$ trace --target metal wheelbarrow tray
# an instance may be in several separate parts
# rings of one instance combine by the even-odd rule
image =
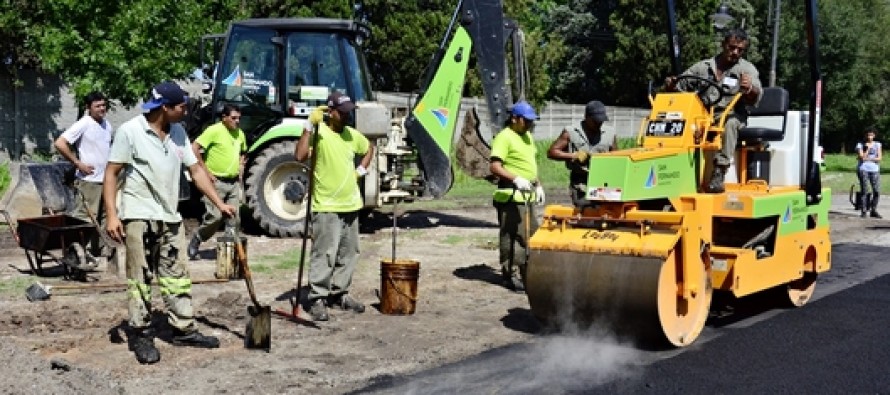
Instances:
[[[67,215],[49,215],[45,216],[19,219],[17,223],[17,240],[21,248],[25,249],[29,264],[33,272],[39,275],[43,274],[43,263],[50,261],[55,261],[63,264],[70,273],[71,269],[85,269],[90,265],[84,248],[97,233],[96,227],[92,224]],[[50,250],[64,250],[62,257],[55,256]]]

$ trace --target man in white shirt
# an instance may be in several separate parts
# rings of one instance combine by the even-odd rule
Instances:
[[[105,170],[108,160],[112,139],[113,131],[111,123],[105,119],[107,108],[106,98],[102,93],[95,91],[88,94],[84,100],[85,114],[60,135],[54,142],[55,147],[61,155],[76,167],[74,186],[75,190],[74,205],[70,215],[89,223],[91,220],[88,213],[92,213],[98,222],[104,219],[104,212],[102,202],[102,188]],[[90,255],[95,256],[107,256],[111,251],[100,251],[99,240],[97,236],[91,242]],[[76,148],[76,153],[72,150],[72,146]]]

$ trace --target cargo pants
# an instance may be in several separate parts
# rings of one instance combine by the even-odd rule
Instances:
[[[506,202],[493,202],[497,212],[499,228],[499,260],[501,267],[503,279],[508,282],[515,278],[520,279],[524,285],[526,276],[528,239],[538,227],[538,223],[534,203]]]
[[[125,222],[126,265],[129,324],[132,328],[141,329],[149,327],[151,323],[152,279],[157,276],[161,295],[166,307],[168,321],[172,327],[188,332],[194,330],[195,325],[191,295],[191,280],[187,265],[184,231],[182,223],[166,223],[162,221],[136,220],[129,220]]]
[[[730,166],[734,158],[738,142],[738,135],[739,131],[744,125],[742,120],[734,113],[728,115],[725,122],[721,148],[715,155],[714,159],[716,165],[726,167]],[[715,122],[719,117],[721,115],[715,115]]]
[[[358,212],[337,213],[325,212],[312,213],[312,242],[310,259],[309,280],[310,289],[308,298],[310,303],[318,299],[331,299],[339,297],[347,293],[352,281],[354,272],[358,262],[359,250],[359,227]]]
[[[219,229],[226,219],[226,218],[215,205],[205,195],[202,199],[205,206],[205,213],[202,218],[202,223],[197,233],[202,242],[211,238]],[[233,206],[237,209],[241,206],[242,198],[241,183],[236,180],[232,181],[226,181],[217,179],[214,185],[217,194],[224,203]],[[238,214],[234,218],[234,225],[237,229],[240,225]]]

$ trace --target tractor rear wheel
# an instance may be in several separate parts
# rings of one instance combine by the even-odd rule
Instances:
[[[256,156],[248,170],[248,176],[245,182],[246,202],[251,211],[253,218],[260,227],[271,236],[282,237],[294,237],[303,234],[310,174],[308,166],[294,158],[295,140],[275,143],[264,149]]]

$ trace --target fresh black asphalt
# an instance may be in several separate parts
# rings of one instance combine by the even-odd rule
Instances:
[[[533,342],[494,349],[460,362],[405,377],[384,376],[358,393],[417,394],[484,393],[509,394],[642,394],[764,394],[768,393],[821,394],[871,394],[890,393],[890,301],[890,275],[883,276],[826,296],[797,309],[779,310],[755,307],[764,299],[749,298],[740,309],[753,310],[741,315],[754,317],[766,311],[775,312],[772,316],[749,325],[733,325],[734,320],[721,321],[718,314],[710,320],[702,340],[686,349],[674,351],[634,351],[637,361],[629,361],[611,346],[561,348],[555,358],[569,361],[562,370],[541,372],[541,344],[551,335],[542,335]],[[578,360],[577,352],[610,354],[599,358],[594,354]],[[590,364],[585,368],[577,369],[571,364]]]

